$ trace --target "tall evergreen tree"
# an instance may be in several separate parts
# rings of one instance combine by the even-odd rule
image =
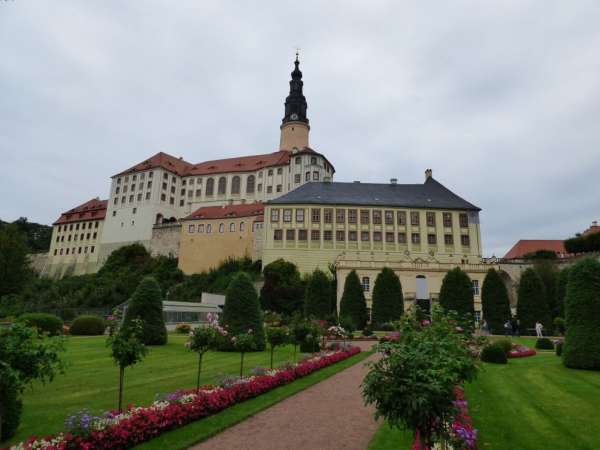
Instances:
[[[377,277],[375,283],[372,296],[372,323],[376,326],[399,319],[404,310],[404,303],[401,283],[399,278],[391,268],[384,267]]]
[[[304,296],[304,287],[296,265],[281,259],[277,259],[263,268],[264,284],[261,290],[261,303],[263,310],[277,312],[282,314],[291,315],[297,311],[302,311]]]
[[[240,271],[232,280],[226,292],[225,302],[221,319],[222,325],[226,327],[230,335],[234,336],[247,333],[250,329],[255,338],[256,348],[261,351],[265,349],[265,339],[263,325],[263,315],[255,288],[250,278],[247,274]]]
[[[306,318],[326,319],[331,313],[331,297],[330,290],[331,286],[330,281],[326,274],[319,269],[315,269],[308,281],[305,292],[304,309]]]
[[[543,282],[537,273],[533,268],[527,268],[521,275],[518,292],[517,315],[520,322],[521,331],[534,328],[536,321],[540,321],[543,325],[546,333],[550,333],[552,329],[551,317],[546,300]]]
[[[486,275],[482,286],[481,297],[483,314],[483,318],[486,322],[492,334],[502,334],[504,323],[511,318],[510,302],[507,289],[499,273],[495,269],[491,268]]]
[[[565,300],[570,270],[569,266],[561,270],[556,278],[556,286],[555,293],[556,297],[555,304],[555,312],[556,316],[565,318]]]
[[[163,316],[162,294],[158,282],[152,276],[147,276],[140,282],[128,304],[124,320],[124,328],[130,327],[134,319],[140,319],[142,322],[142,331],[141,340],[146,345],[165,345],[167,342],[167,332]]]
[[[563,353],[563,362],[568,367],[582,369],[600,370],[600,262],[591,258],[586,258],[576,263],[570,270],[565,302],[566,316],[566,332]]]
[[[443,280],[439,296],[439,302],[442,307],[447,310],[452,310],[458,313],[462,316],[468,314],[472,319],[474,316],[474,306],[473,287],[472,282],[467,273],[460,269],[460,267],[448,271]]]
[[[534,269],[538,274],[544,285],[545,300],[552,318],[556,316],[555,311],[556,307],[555,303],[556,299],[556,286],[558,274],[558,270],[556,260],[548,259],[541,259],[534,262]]]
[[[10,224],[5,226],[0,229],[0,296],[20,293],[31,276],[27,254],[29,250],[26,242],[25,235],[19,231],[15,225]]]
[[[356,329],[363,329],[367,323],[368,317],[367,308],[362,285],[358,276],[355,270],[352,270],[346,278],[344,285],[344,291],[341,299],[339,316],[342,323],[345,320],[350,320]]]

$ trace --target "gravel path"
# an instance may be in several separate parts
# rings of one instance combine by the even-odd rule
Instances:
[[[367,372],[364,363],[378,357],[374,355],[315,385],[288,398],[209,439],[193,447],[192,450],[251,450],[365,450],[378,427],[378,423],[373,418],[374,408],[364,406],[359,385]],[[364,349],[369,348],[372,343],[358,343]]]

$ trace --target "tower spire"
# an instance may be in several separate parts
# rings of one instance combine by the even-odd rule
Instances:
[[[303,91],[302,73],[299,68],[299,49],[296,50],[294,65],[294,69],[291,73],[290,88],[289,94],[286,98],[284,116],[282,120],[281,128],[280,149],[292,151],[296,149],[300,150],[308,146],[309,122],[307,115],[308,106]]]

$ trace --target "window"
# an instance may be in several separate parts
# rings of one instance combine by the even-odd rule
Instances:
[[[263,172],[261,172],[263,171],[259,172],[258,176],[259,178],[263,178]]]
[[[166,201],[166,194],[162,193],[161,196],[161,201]]]
[[[58,251],[56,248],[54,251],[54,256],[56,256]]]
[[[148,175],[149,178],[153,178],[153,172],[149,172]]]
[[[118,204],[118,199],[116,196],[114,199],[114,202],[113,202],[115,205]]]
[[[280,184],[276,186],[276,192],[282,192],[282,185]]]
[[[369,292],[370,288],[370,281],[369,277],[362,277],[361,284],[364,292]]]
[[[271,222],[278,222],[279,220],[279,209],[273,208],[275,209],[271,209]]]
[[[283,231],[280,229],[276,229],[278,230],[274,230],[274,240],[277,241],[281,241],[283,237]]]
[[[319,181],[319,172],[317,171],[313,171],[313,181]]]
[[[193,178],[189,179],[189,185],[194,185],[195,180],[196,179]]]
[[[357,222],[357,210],[355,209],[349,209],[348,212],[348,222],[351,224],[356,224]]]
[[[227,185],[227,181],[225,177],[220,177],[218,181],[218,194],[220,195],[224,195],[226,192]]]
[[[117,186],[115,192],[115,194],[119,194],[120,190],[120,188],[121,187]]]
[[[477,296],[480,294],[479,285],[479,280],[474,279],[473,281],[472,279],[472,285],[473,295]]]
[[[147,184],[147,189],[151,189],[152,185],[152,181],[148,181]]]
[[[251,175],[247,177],[246,184],[246,193],[254,193],[255,189],[255,176],[253,175]]]
[[[113,211],[112,216],[115,217],[117,212],[118,211]],[[64,239],[64,236],[63,237]]]
[[[142,193],[139,193],[137,196],[137,201],[142,201]]]
[[[271,187],[273,186],[268,186],[267,189],[267,193],[272,193],[273,188]]]
[[[128,189],[128,187],[126,184],[123,188],[123,193],[126,193]]]
[[[80,226],[79,222],[78,224],[77,222],[75,229],[75,230],[79,230]]]
[[[151,194],[150,192],[147,192],[145,198],[146,200],[150,200]]]
[[[283,222],[290,223],[292,220],[292,209],[284,209],[283,212]]]
[[[262,184],[258,184],[257,188],[258,192],[262,192]]]
[[[194,194],[192,190],[190,190],[192,189],[188,190],[187,194],[188,198],[192,198]]]
[[[412,233],[411,238],[411,240],[412,244],[419,245],[420,245],[420,234],[418,233]]]
[[[118,178],[117,180],[117,184],[121,184],[121,178]]]
[[[198,227],[198,233],[204,233],[204,226],[205,228],[204,224],[199,224]]]
[[[453,227],[452,226],[452,217],[451,213],[443,213],[443,226],[449,228]]]
[[[331,208],[326,208],[323,210],[324,214],[324,223],[328,223],[328,224],[332,223],[333,219],[333,209]]]
[[[295,164],[301,164],[301,157],[296,157],[295,160]]]
[[[310,171],[307,171],[305,174],[305,181],[310,181]]]
[[[468,221],[468,217],[466,213],[463,213],[459,214],[459,219],[460,227],[463,228],[468,228],[469,223]]]
[[[175,201],[174,197],[170,197],[170,200],[169,201],[171,205],[174,205],[174,199]]]
[[[195,226],[194,224],[190,224],[188,227],[188,233],[192,234],[193,233],[195,232]]]
[[[201,195],[201,190],[199,187],[197,190],[196,188],[195,195],[196,197],[200,197]]]
[[[91,246],[90,249],[90,253],[94,253],[95,246]]]
[[[314,241],[319,241],[320,239],[320,230],[311,230],[311,240]]]
[[[166,173],[163,174],[163,179],[168,180],[168,174]]]
[[[434,234],[428,234],[427,237],[428,245],[436,245],[437,243],[436,235]]]
[[[274,170],[270,169],[268,171],[268,176],[272,176],[273,175],[273,171]]]
[[[306,241],[307,239],[307,230],[303,229],[302,229],[298,231],[298,240],[301,241]]]
[[[343,209],[336,209],[336,223],[344,223],[345,221],[345,210]]]
[[[129,198],[129,203],[132,203],[134,200],[134,195],[130,195]]]
[[[433,212],[426,212],[426,222],[428,227],[435,227],[435,213]]]
[[[69,250],[71,249],[67,248],[66,251],[66,255],[70,254],[69,253]]]
[[[369,224],[369,210],[361,210],[360,213],[360,220],[361,224]]]
[[[88,250],[88,246],[85,246],[84,249],[84,254],[87,254]]]
[[[392,232],[386,232],[385,237],[386,242],[389,243],[394,243],[394,233]]]
[[[131,190],[132,192],[135,191],[136,185],[134,184],[131,185]]]
[[[377,231],[373,232],[373,240],[376,242],[381,242],[382,240],[382,233],[380,231]]]
[[[296,209],[296,222],[303,223],[304,221],[304,209]]]
[[[388,225],[393,225],[394,221],[393,222],[394,212],[390,210],[386,210],[385,213],[385,224]]]
[[[402,244],[406,244],[406,233],[398,233],[398,243]]]
[[[375,224],[380,225],[382,222],[381,210],[374,210],[372,211],[373,219],[373,224]]]
[[[295,230],[293,229],[287,229],[286,232],[286,240],[289,241],[294,241],[295,239]]]
[[[78,247],[78,254],[81,254],[82,250],[82,247]]]
[[[445,245],[446,245],[450,246],[454,244],[453,239],[453,235],[451,234],[446,234],[444,235],[444,239]]]
[[[349,231],[348,234],[348,240],[351,241],[357,241],[357,232],[355,231]]]
[[[60,255],[63,255],[63,249],[60,249]]]
[[[93,235],[93,239],[96,239],[97,237],[97,232],[94,232]]]
[[[245,224],[244,222],[240,222],[239,229],[240,232],[243,232],[245,228]]]
[[[137,179],[137,175],[133,175],[132,177],[132,181],[136,181]]]
[[[345,232],[342,230],[337,230],[336,233],[336,241],[345,241]]]
[[[219,233],[224,233],[224,229],[225,229],[224,223],[220,223],[219,226]]]
[[[323,235],[323,239],[326,241],[331,241],[333,238],[332,231],[330,230],[324,230]]]
[[[318,208],[312,208],[311,211],[311,217],[312,223],[320,223],[320,209]]]
[[[172,179],[172,183],[176,183],[177,180],[175,176],[173,176]]]
[[[208,178],[207,181],[206,185],[205,194],[208,196],[212,196],[214,193],[214,179],[212,178]]]
[[[180,194],[181,196],[185,196],[186,190],[184,187],[182,190],[181,188]]]
[[[404,211],[398,211],[397,214],[397,221],[398,225],[405,226],[406,224],[406,212]]]
[[[301,175],[299,174],[295,174],[294,176],[294,180],[295,184],[299,184],[301,181]]]
[[[235,223],[230,223],[229,228],[229,232],[234,232],[236,231],[236,227]]]
[[[167,188],[167,184],[168,183],[164,182],[162,184],[162,190],[166,190]]]
[[[466,247],[470,246],[470,240],[469,235],[461,235],[461,245]]]
[[[277,174],[280,174],[278,175],[282,174],[283,171],[282,168],[277,168]]]
[[[171,186],[171,193],[174,194],[175,194],[176,190],[176,188],[173,184],[173,186]]]
[[[241,181],[239,176],[234,176],[232,180],[231,193],[234,194],[239,194],[240,192],[240,187]]]
[[[365,242],[370,240],[370,233],[368,231],[365,231],[361,232],[361,241],[365,241]]]
[[[317,158],[315,157],[311,157],[311,163],[312,165],[316,165],[317,163]]]
[[[212,224],[207,224],[206,227],[206,233],[208,234],[212,232]]]
[[[419,212],[414,211],[410,213],[411,221],[411,225],[414,226],[419,226],[420,221],[419,220]]]
[[[182,186],[186,186],[187,182],[186,178],[185,180],[184,178],[182,181]]]

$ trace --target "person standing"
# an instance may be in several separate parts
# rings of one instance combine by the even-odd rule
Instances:
[[[537,337],[539,338],[543,337],[543,332],[542,334],[543,326],[540,321],[536,321],[535,328]]]

